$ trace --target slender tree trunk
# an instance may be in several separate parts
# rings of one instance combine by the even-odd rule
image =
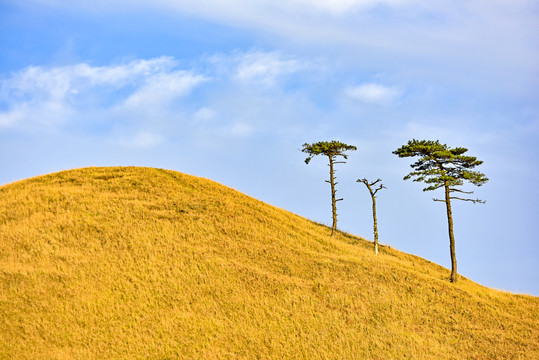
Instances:
[[[369,186],[369,189],[371,193],[371,194],[373,206],[373,219],[374,239],[374,248],[375,254],[378,254],[378,234],[377,225],[376,208],[376,204],[375,197],[370,188]]]
[[[457,264],[455,250],[455,243],[453,229],[453,223],[451,206],[450,199],[450,195],[449,186],[447,182],[445,184],[445,200],[447,212],[448,222],[448,227],[450,244],[450,248],[451,264],[452,268],[450,280],[451,282],[455,283],[458,281]]]
[[[328,156],[329,160],[330,174],[330,179],[332,202],[332,215],[333,219],[331,236],[333,236],[337,228],[337,219],[336,198],[335,182],[334,173],[334,167],[333,158],[332,156]]]
[[[361,180],[359,178],[356,182],[363,182],[366,186],[371,196],[372,202],[373,225],[374,237],[374,251],[377,255],[379,251],[378,238],[377,219],[376,212],[376,192],[384,188],[386,188],[381,183],[379,187],[373,191],[372,186],[378,183],[382,179],[379,179],[371,183],[365,178]]]

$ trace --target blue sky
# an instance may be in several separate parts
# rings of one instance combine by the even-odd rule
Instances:
[[[452,147],[463,146],[485,163],[478,168],[491,179],[487,184],[472,191],[487,204],[454,203],[456,247],[459,273],[481,284],[503,290],[539,295],[538,224],[539,194],[539,3],[529,0],[422,1],[416,0],[190,0],[107,0],[79,1],[55,0],[0,0],[0,177],[0,184],[61,170],[89,166],[139,165],[171,169],[215,180],[268,203],[330,226],[331,214],[326,159],[316,158],[307,166],[300,150],[302,143],[336,139],[359,147],[338,170],[339,228],[372,239],[370,198],[365,186],[354,181],[360,178],[381,178],[388,189],[379,193],[378,207],[380,242],[450,267],[446,217],[443,204],[431,201],[442,194],[421,191],[423,185],[401,180],[410,170],[411,159],[398,159],[392,152],[412,138],[438,140]]]

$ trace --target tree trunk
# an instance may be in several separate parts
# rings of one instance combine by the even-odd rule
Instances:
[[[457,266],[455,250],[455,243],[453,229],[453,223],[451,206],[450,201],[450,195],[449,186],[447,182],[445,182],[445,200],[447,212],[448,222],[448,227],[450,244],[450,248],[451,264],[452,268],[450,280],[451,282],[456,283],[458,280]]]
[[[334,167],[333,158],[332,156],[328,156],[329,159],[330,175],[331,194],[332,198],[332,217],[333,219],[331,236],[333,236],[336,231],[337,227],[337,219],[336,198],[335,182],[334,175]]]
[[[372,200],[373,206],[373,218],[374,238],[374,248],[375,254],[378,254],[378,233],[377,226],[376,207],[375,197],[369,186],[369,190],[371,193]]]

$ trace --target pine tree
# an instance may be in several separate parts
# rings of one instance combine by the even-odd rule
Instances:
[[[440,144],[439,141],[431,141],[423,140],[419,141],[414,139],[410,141],[405,145],[393,152],[400,157],[420,157],[417,161],[410,166],[415,170],[404,177],[404,181],[412,178],[416,182],[423,182],[429,185],[422,190],[425,191],[432,191],[443,187],[445,191],[445,199],[434,199],[432,200],[446,203],[446,212],[447,212],[452,272],[450,278],[451,282],[457,282],[458,278],[456,257],[455,252],[455,243],[453,231],[453,222],[451,204],[451,199],[469,201],[475,203],[485,203],[481,200],[457,197],[451,195],[454,193],[473,194],[459,189],[456,187],[463,185],[464,181],[468,181],[474,185],[480,186],[488,182],[488,178],[480,172],[470,170],[483,163],[475,157],[462,155],[469,150],[465,148],[459,147],[452,149],[444,144]]]
[[[333,219],[331,237],[337,229],[337,214],[336,203],[344,199],[336,199],[336,192],[335,171],[334,164],[345,163],[344,161],[336,161],[339,156],[347,159],[346,151],[358,150],[355,146],[346,144],[334,140],[330,142],[324,141],[311,144],[305,143],[301,151],[310,155],[304,160],[307,165],[313,157],[317,155],[323,155],[327,156],[329,161],[330,175],[329,180],[325,180],[331,185],[332,213],[332,217]]]

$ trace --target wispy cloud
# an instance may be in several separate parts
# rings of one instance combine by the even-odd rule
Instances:
[[[366,10],[379,5],[387,6],[389,7],[409,5],[411,3],[417,3],[416,1],[404,0],[292,0],[292,2],[307,6],[336,15],[341,15],[354,10]]]
[[[395,87],[390,87],[375,83],[367,83],[352,87],[345,88],[345,94],[351,98],[365,102],[372,103],[386,104],[391,102],[397,99],[401,95],[401,91]]]
[[[169,72],[162,72],[155,74],[146,77],[143,84],[125,100],[121,107],[129,109],[154,109],[160,106],[164,106],[178,98],[187,94],[196,86],[207,79],[205,76],[194,74],[188,71],[173,71]]]
[[[136,109],[153,110],[189,93],[193,88],[205,80],[205,77],[189,71],[177,70],[175,60],[169,57],[162,57],[148,60],[136,60],[125,64],[104,66],[92,66],[85,63],[67,66],[47,68],[43,67],[31,67],[12,74],[0,81],[0,94],[4,105],[0,113],[0,127],[34,128],[41,126],[56,126],[70,122],[77,122],[91,114],[100,115],[105,111],[114,112],[131,111]]]
[[[236,52],[232,54],[217,54],[208,58],[208,61],[222,77],[230,77],[230,79],[244,84],[261,85],[269,86],[273,85],[285,76],[290,75],[302,70],[306,70],[309,65],[305,60],[301,60],[288,56],[276,51],[250,51],[246,52]]]
[[[317,46],[330,46],[341,51],[352,52],[360,45],[397,54],[404,54],[417,57],[434,56],[447,60],[447,57],[477,60],[500,64],[518,64],[537,69],[538,41],[539,19],[536,0],[480,0],[455,2],[439,0],[427,1],[409,0],[199,0],[195,2],[188,0],[155,0],[151,2],[140,0],[106,0],[84,1],[28,0],[27,3],[44,4],[56,8],[76,8],[82,11],[98,13],[123,10],[127,6],[133,10],[158,10],[182,16],[192,16],[243,29],[279,36],[280,38]]]
[[[32,66],[16,73],[2,81],[1,89],[4,96],[17,96],[26,95],[34,97],[39,97],[43,96],[55,98],[63,98],[70,94],[76,94],[79,90],[89,87],[100,85],[108,85],[116,87],[121,87],[153,74],[167,72],[177,64],[171,57],[161,57],[153,59],[132,61],[126,64],[105,66],[92,66],[85,63],[67,66],[49,68],[38,66]]]
[[[300,115],[315,108],[314,101],[309,101],[310,94],[308,88],[296,89],[292,94],[287,90],[291,83],[297,85],[321,69],[315,69],[307,60],[279,52],[254,50],[243,52],[236,51],[200,57],[188,67],[180,67],[178,61],[170,57],[134,60],[127,63],[95,66],[86,63],[53,67],[30,67],[4,76],[0,83],[1,98],[0,117],[0,130],[10,128],[17,131],[30,131],[34,133],[56,131],[65,134],[79,129],[88,136],[93,132],[101,138],[108,137],[124,147],[151,147],[167,141],[171,132],[177,137],[192,134],[205,134],[210,136],[246,138],[263,133],[284,131],[289,125],[297,128]]]
[[[131,14],[139,17],[142,11],[163,12],[179,18],[201,19],[209,23],[223,25],[230,29],[239,29],[244,33],[262,40],[260,44],[285,44],[285,49],[297,48],[309,54],[331,54],[337,61],[354,62],[357,68],[363,68],[373,72],[396,73],[406,68],[406,76],[427,82],[445,82],[450,85],[473,87],[478,91],[491,91],[505,96],[524,95],[536,90],[539,71],[539,17],[536,0],[478,0],[472,1],[368,0],[199,0],[195,2],[186,0],[156,0],[151,2],[140,0],[106,0],[86,1],[28,0],[24,6],[49,6],[69,14],[80,12],[98,17],[105,13],[120,13],[128,6]],[[274,53],[266,58],[256,58],[256,54],[236,65],[234,80],[271,87],[285,75],[297,71],[295,59],[285,59]],[[491,86],[495,83],[504,85]]]
[[[254,53],[249,53],[239,58],[239,65],[237,69],[236,78],[242,81],[251,81],[260,82],[266,84],[272,84],[278,76],[293,73],[299,69],[299,62],[292,59],[283,59],[278,53],[268,53],[256,52]]]

